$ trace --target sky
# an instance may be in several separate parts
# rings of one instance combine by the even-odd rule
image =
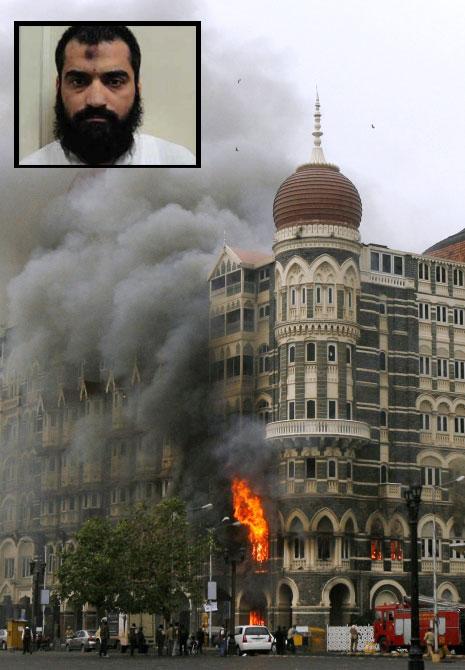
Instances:
[[[465,10],[461,1],[301,0],[286,3],[275,0],[226,0],[172,1],[121,0],[110,10],[103,0],[68,2],[65,16],[61,4],[45,0],[38,9],[30,0],[5,0],[0,9],[2,40],[0,54],[4,63],[1,91],[0,186],[2,245],[0,252],[0,281],[3,289],[28,258],[49,242],[44,234],[50,203],[68,189],[74,171],[12,169],[13,96],[12,21],[24,19],[41,21],[89,19],[138,20],[171,20],[193,19],[202,21],[202,169],[181,176],[179,171],[157,170],[136,177],[125,174],[124,181],[143,197],[154,192],[153,208],[172,201],[190,209],[209,196],[217,208],[246,223],[236,230],[230,229],[219,219],[218,246],[225,236],[230,245],[270,249],[273,235],[272,200],[280,183],[311,155],[315,90],[318,85],[322,111],[323,147],[328,161],[336,163],[358,188],[363,202],[362,241],[375,242],[402,250],[418,252],[463,228],[463,157],[465,153],[465,87]],[[2,294],[0,323],[7,321]]]

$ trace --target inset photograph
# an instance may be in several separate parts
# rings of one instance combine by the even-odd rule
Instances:
[[[200,167],[200,22],[165,22],[121,24],[116,22],[67,24],[59,23],[15,22],[15,167]]]

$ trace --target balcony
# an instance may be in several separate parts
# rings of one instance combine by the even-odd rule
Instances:
[[[337,480],[328,480],[327,483],[327,492],[332,494],[339,493],[339,481]]]
[[[403,562],[401,559],[400,561],[396,560],[391,560],[391,571],[397,573],[402,573],[403,571]]]
[[[421,498],[422,501],[432,502],[433,500],[436,502],[442,501],[442,491],[440,488],[432,486],[424,485],[422,489]]]
[[[292,559],[291,561],[290,570],[305,570],[307,567],[307,562],[305,558],[302,558],[298,559]]]
[[[305,492],[308,493],[316,493],[317,491],[317,483],[316,479],[309,479],[305,481]]]
[[[371,563],[371,571],[376,572],[383,572],[384,570],[384,561],[382,560],[372,560]]]
[[[428,573],[432,573],[434,567],[432,558],[422,558],[421,561],[421,572]],[[442,561],[438,559],[437,561],[436,559],[436,573],[441,573],[442,571]]]
[[[300,436],[329,436],[333,435],[338,437],[353,438],[368,440],[370,439],[370,428],[367,424],[363,422],[340,419],[298,419],[273,422],[266,425],[266,439]]]
[[[379,485],[379,498],[396,499],[401,499],[401,485],[397,483],[385,483]]]
[[[450,565],[449,569],[451,574],[465,574],[465,560],[463,559],[450,559]]]

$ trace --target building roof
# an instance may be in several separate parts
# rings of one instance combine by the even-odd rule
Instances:
[[[273,215],[275,223],[277,229],[305,223],[316,222],[342,224],[355,228],[359,227],[362,214],[362,204],[358,191],[351,181],[340,172],[338,166],[328,163],[325,158],[321,143],[322,132],[320,122],[321,117],[319,100],[317,95],[314,117],[315,121],[313,135],[315,140],[310,162],[301,166],[281,184],[275,198],[273,208]]]
[[[270,254],[266,254],[262,252],[254,251],[250,250],[246,250],[235,248],[230,249],[237,255],[241,262],[248,264],[255,265],[264,265],[272,262],[273,258]]]
[[[459,232],[442,240],[425,250],[425,254],[454,261],[465,262],[465,228]]]

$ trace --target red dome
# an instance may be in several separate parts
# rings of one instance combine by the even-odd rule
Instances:
[[[275,223],[277,229],[313,221],[320,221],[328,223],[338,223],[355,228],[359,227],[362,214],[362,205],[358,191],[349,179],[342,174],[336,165],[310,163],[301,166],[281,184],[275,198],[273,208],[273,215]]]

